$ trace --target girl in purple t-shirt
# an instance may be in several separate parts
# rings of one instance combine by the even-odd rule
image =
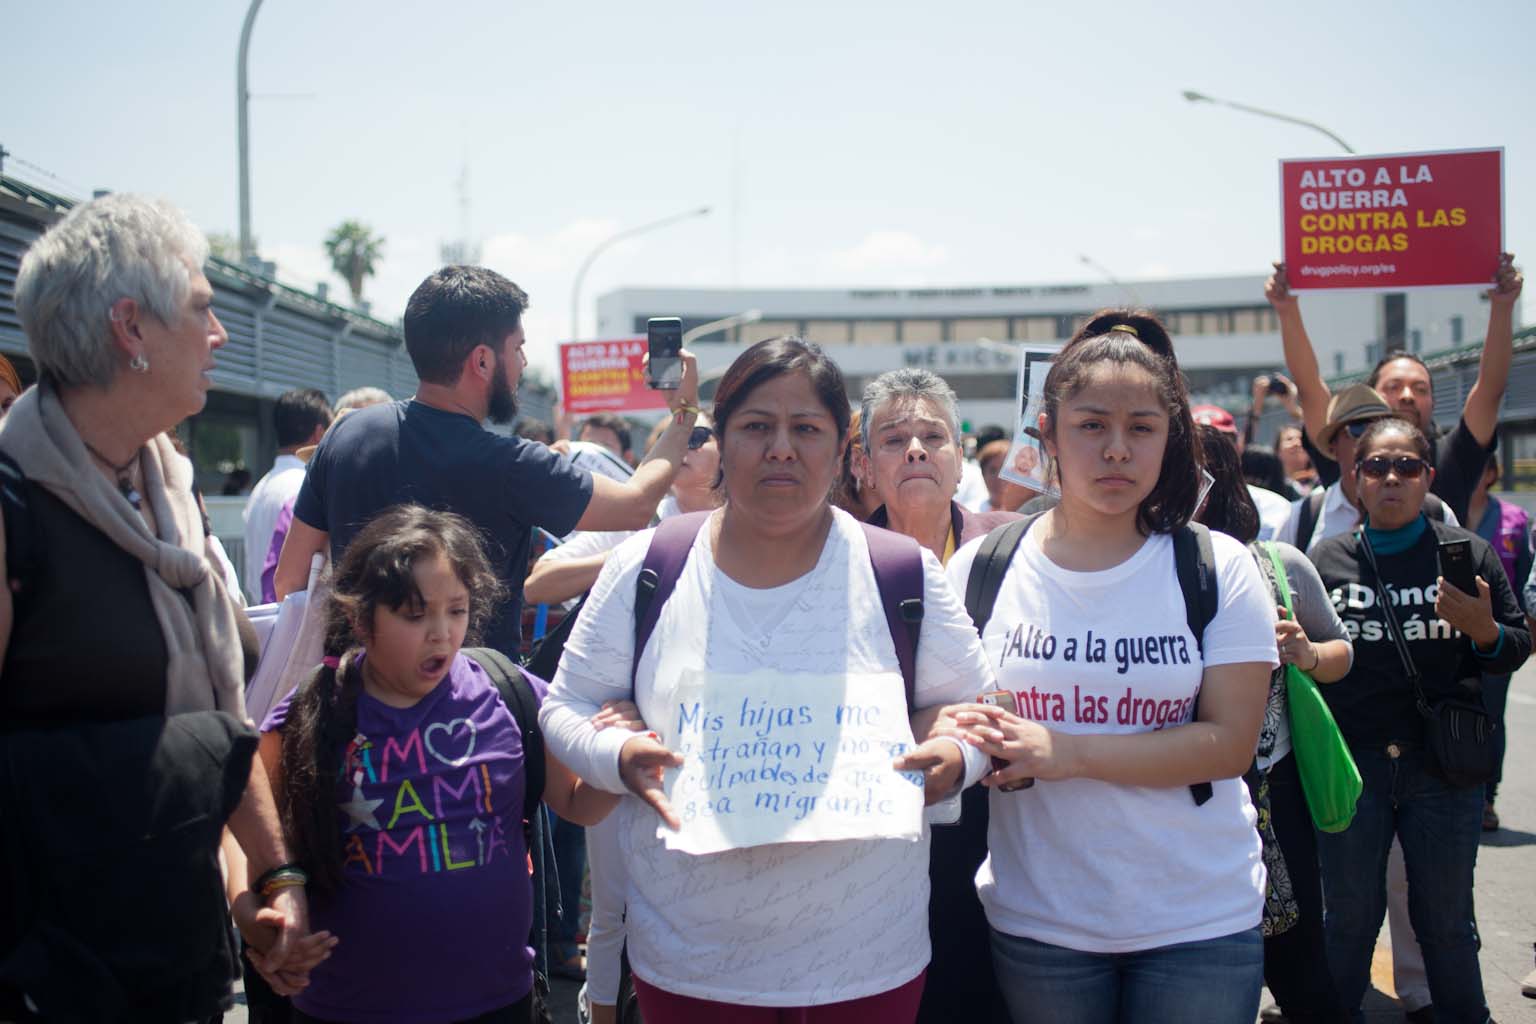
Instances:
[[[260,753],[270,774],[289,841],[309,875],[313,923],[341,940],[294,1001],[295,1021],[518,1022],[530,1020],[533,955],[527,944],[532,916],[532,894],[524,836],[524,765],[520,731],[489,677],[459,649],[497,604],[501,590],[472,524],[457,515],[403,505],[381,513],[349,544],[336,572],[327,647],[351,649],[274,709],[264,724]],[[546,803],[566,820],[588,825],[601,820],[619,798],[587,787],[556,761],[547,758]]]

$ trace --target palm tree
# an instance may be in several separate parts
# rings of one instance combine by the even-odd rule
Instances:
[[[324,244],[335,272],[345,280],[351,293],[354,306],[361,304],[364,278],[375,275],[377,263],[382,257],[385,238],[375,236],[370,228],[358,221],[348,219],[334,229]]]

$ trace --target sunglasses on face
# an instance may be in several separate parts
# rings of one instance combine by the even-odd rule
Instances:
[[[1373,479],[1385,479],[1389,472],[1395,472],[1400,479],[1417,479],[1422,475],[1426,467],[1425,461],[1419,457],[1403,456],[1392,458],[1382,456],[1373,456],[1356,462],[1357,473]]]
[[[698,450],[713,437],[712,429],[704,426],[694,426],[690,433],[687,445],[688,450]]]

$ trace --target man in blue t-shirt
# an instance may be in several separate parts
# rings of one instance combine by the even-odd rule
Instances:
[[[673,418],[646,461],[623,483],[573,467],[544,445],[488,432],[481,422],[510,423],[516,414],[516,387],[526,362],[521,317],[529,298],[520,288],[491,269],[450,265],[429,276],[413,293],[404,316],[405,343],[421,384],[412,400],[362,409],[339,422],[316,451],[295,505],[293,523],[275,573],[277,597],[305,588],[312,555],[325,551],[335,561],[370,517],[395,504],[414,502],[464,515],[482,530],[492,562],[509,596],[487,627],[483,642],[515,657],[520,643],[522,592],[532,525],[559,536],[579,530],[634,530],[646,527],[681,463],[698,409],[696,361],[685,352],[682,385],[667,395]]]

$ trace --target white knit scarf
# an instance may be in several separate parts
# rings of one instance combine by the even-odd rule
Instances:
[[[243,720],[243,658],[236,617],[238,613],[210,554],[201,514],[192,490],[192,467],[163,433],[152,438],[138,450],[142,496],[152,511],[158,535],[151,534],[139,512],[93,465],[82,440],[65,412],[53,387],[45,381],[23,393],[0,425],[0,450],[16,461],[27,478],[40,485],[144,565],[150,598],[167,647],[166,714],[205,710],[224,710]],[[90,623],[79,623],[82,643],[89,643]],[[79,586],[91,586],[91,580],[79,580]]]

